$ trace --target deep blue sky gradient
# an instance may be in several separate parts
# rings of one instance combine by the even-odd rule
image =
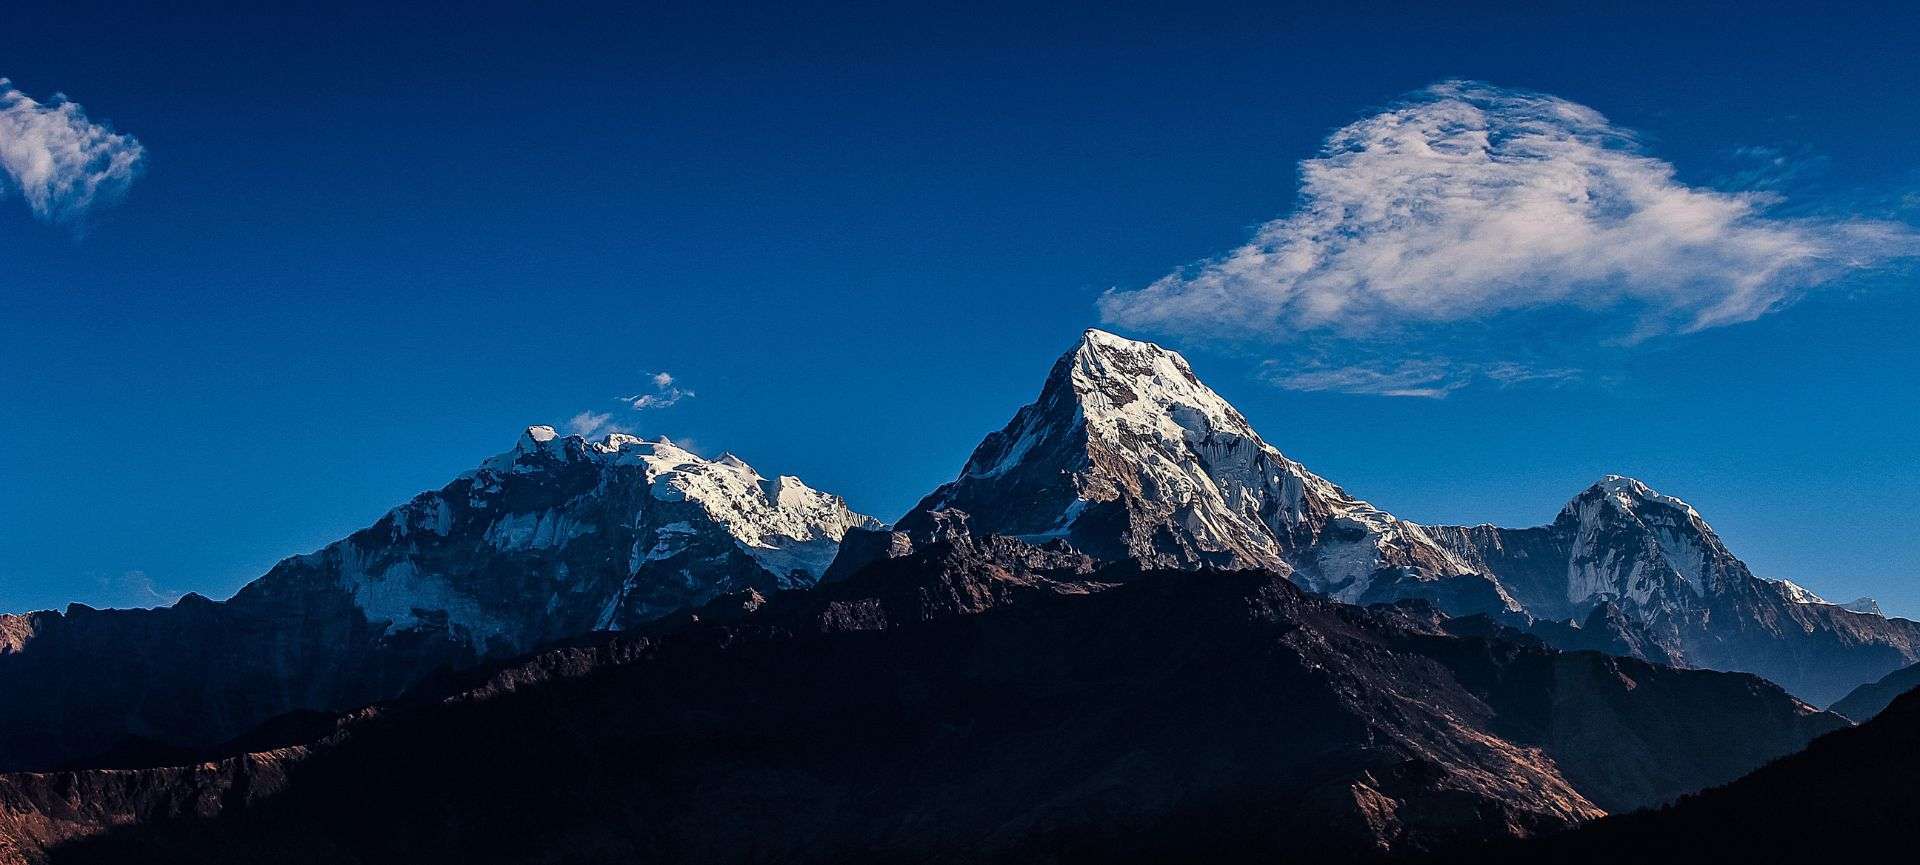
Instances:
[[[1297,164],[1333,130],[1424,84],[1458,76],[1547,92],[1594,107],[1642,136],[1691,185],[1738,186],[1741,146],[1779,148],[1803,171],[1782,186],[1788,211],[1914,220],[1920,172],[1916,12],[1897,6],[1791,17],[1745,6],[1489,9],[1212,7],[1192,3],[1131,13],[954,7],[792,8],[449,4],[401,12],[328,4],[281,12],[13,3],[0,13],[0,74],[37,98],[61,91],[148,147],[148,171],[121,206],[97,214],[83,236],[33,220],[15,195],[0,206],[0,610],[139,601],[125,575],[138,571],[160,590],[225,596],[284,556],[314,549],[510,445],[521,427],[590,410],[843,493],[857,507],[889,520],[956,471],[973,445],[1034,395],[1051,360],[1097,319],[1096,297],[1236,246],[1292,204]],[[1620,354],[1605,374],[1565,388],[1472,388],[1435,400],[1283,392],[1258,380],[1259,358],[1170,340],[1281,449],[1376,504],[1416,521],[1539,524],[1602,473],[1630,473],[1694,503],[1756,570],[1841,599],[1874,593],[1894,611],[1920,615],[1920,498],[1916,493],[1920,304],[1908,273],[1884,273],[1830,287],[1781,314]],[[667,410],[634,414],[613,400],[667,369],[699,395]]]

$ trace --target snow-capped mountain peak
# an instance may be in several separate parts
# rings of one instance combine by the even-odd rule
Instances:
[[[312,555],[291,559],[257,583],[323,580],[343,588],[368,619],[394,630],[441,628],[478,649],[520,650],[544,640],[594,629],[618,628],[749,587],[766,591],[810,585],[824,573],[848,528],[878,528],[879,522],[849,509],[844,500],[784,475],[770,481],[737,455],[708,460],[664,437],[652,441],[617,432],[593,441],[538,424],[525,429],[511,449],[489,459],[440,490],[421,494],[371,527]]]
[[[1569,526],[1573,546],[1567,593],[1569,603],[1582,604],[1604,599],[1618,602],[1642,618],[1655,608],[1687,607],[1697,598],[1720,593],[1750,577],[1744,565],[1730,553],[1696,510],[1680,499],[1659,493],[1634,478],[1611,474],[1575,497],[1561,512],[1560,522]]]
[[[965,511],[972,531],[1033,539],[1062,538],[1096,557],[1178,566],[1261,567],[1294,574],[1297,581],[1345,600],[1371,599],[1385,582],[1424,581],[1470,575],[1473,569],[1436,544],[1421,528],[1387,514],[1312,473],[1263,440],[1240,412],[1196,376],[1184,356],[1157,345],[1094,329],[1056,362],[1037,399],[979,445],[955,481],[935,491],[901,522],[902,530],[931,529],[936,511]],[[1511,607],[1494,589],[1487,605]]]

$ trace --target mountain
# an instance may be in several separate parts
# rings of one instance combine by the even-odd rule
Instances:
[[[1262,439],[1242,414],[1199,380],[1183,356],[1159,346],[1092,329],[1054,365],[1036,400],[978,446],[955,479],[929,494],[888,533],[853,532],[829,580],[959,525],[979,534],[1062,542],[1103,562],[1132,561],[1151,567],[1262,568],[1284,573],[1308,589],[1357,604],[1427,598],[1455,617],[1481,615],[1524,628],[1560,647],[1614,650],[1657,661],[1762,674],[1809,700],[1825,703],[1920,657],[1920,624],[1878,615],[1869,598],[1837,607],[1792,584],[1759,579],[1734,555],[1692,507],[1630,478],[1610,476],[1576,496],[1550,525],[1531,528],[1423,526],[1393,517],[1313,473]]]
[[[1864,722],[1878,715],[1903,694],[1920,688],[1920,663],[1895,670],[1877,681],[1861,685],[1831,706],[1831,710],[1858,722]]]
[[[1615,609],[1641,633],[1640,641],[1658,647],[1658,659],[1686,665],[1757,673],[1818,704],[1831,703],[1854,687],[1920,658],[1920,623],[1879,615],[1869,598],[1844,606],[1830,604],[1795,584],[1757,578],[1689,504],[1628,477],[1610,476],[1573,498],[1550,525],[1519,530],[1493,527],[1428,527],[1427,531],[1454,554],[1495,579],[1536,620],[1583,621],[1603,605]]]
[[[1920,693],[1908,692],[1864,725],[1823,735],[1803,751],[1784,758],[1730,784],[1683,799],[1667,808],[1599,821],[1581,829],[1530,843],[1449,856],[1440,861],[1533,863],[1710,862],[1848,862],[1897,861],[1905,856],[1906,829],[1920,820],[1920,800],[1913,795],[1914,779],[1920,776]]]
[[[1748,675],[1672,669],[1631,659],[1444,633],[1424,603],[1364,609],[1312,596],[1271,571],[1089,569],[1089,558],[1052,546],[958,532],[809,591],[747,592],[599,641],[449,677],[398,703],[344,716],[317,741],[185,768],[0,776],[0,837],[14,838],[16,862],[789,862],[1350,861],[1547,832],[1728,780],[1846,723]]]
[[[1261,439],[1242,414],[1198,379],[1183,356],[1155,345],[1088,329],[1077,346],[1055,363],[1038,399],[978,446],[956,479],[931,493],[895,526],[906,544],[928,536],[941,513],[962,513],[971,531],[1039,541],[1057,538],[1103,561],[1132,560],[1151,567],[1263,568],[1289,574],[1302,585],[1351,604],[1428,597],[1460,611],[1516,610],[1518,606],[1493,583],[1416,526],[1385,513],[1311,472]]]
[[[146,741],[161,746],[202,746],[225,741],[274,716],[299,709],[341,710],[395,696],[439,668],[524,653],[540,645],[598,630],[619,630],[741,590],[773,591],[811,585],[825,570],[846,530],[880,525],[793,477],[766,478],[731,454],[709,461],[671,443],[615,434],[594,442],[535,425],[507,452],[386,514],[371,526],[312,554],[287,559],[222,603],[191,594],[172,607],[152,610],[95,610],[86,607],[0,619],[0,742],[0,768],[46,767]]]

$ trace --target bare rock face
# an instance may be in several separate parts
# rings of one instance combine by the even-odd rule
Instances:
[[[1727,780],[1844,723],[1751,676],[1665,668],[1640,661],[1441,633],[1413,610],[1357,608],[1310,595],[1273,572],[1090,570],[1084,555],[959,534],[809,591],[738,593],[608,639],[455,676],[403,702],[341,721],[330,734],[303,747],[181,769],[0,777],[0,803],[25,802],[12,826],[51,826],[35,790],[115,783],[145,792],[36,835],[16,835],[21,861],[65,863],[143,861],[573,862],[908,861],[1349,861],[1541,834]],[[270,795],[193,797],[203,789],[272,791]]]
[[[764,478],[735,456],[705,460],[668,442],[614,435],[594,442],[533,426],[514,447],[435,492],[424,493],[360,531],[317,552],[285,560],[225,603],[190,595],[169,609],[97,611],[83,606],[0,621],[0,693],[34,697],[0,701],[0,769],[40,768],[82,760],[138,740],[168,746],[202,746],[225,741],[276,715],[299,709],[340,710],[396,696],[433,671],[521,653],[540,645],[594,631],[625,629],[730,592],[808,587],[824,572],[846,530],[880,525],[793,477]]]

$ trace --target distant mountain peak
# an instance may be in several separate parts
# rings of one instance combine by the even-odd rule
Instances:
[[[313,554],[290,559],[256,584],[327,582],[344,590],[369,621],[395,632],[437,627],[480,651],[520,651],[539,642],[592,630],[616,629],[710,600],[717,594],[756,587],[767,591],[811,585],[826,570],[848,528],[878,528],[881,523],[788,475],[772,481],[731,453],[710,461],[670,441],[615,433],[592,440],[538,424],[525,428],[512,449],[488,459],[441,490],[423,493],[367,529]]]

